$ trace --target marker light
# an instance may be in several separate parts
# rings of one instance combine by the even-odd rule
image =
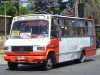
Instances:
[[[49,19],[49,16],[45,17],[48,19]]]
[[[16,21],[17,19],[18,18],[14,17],[13,20]]]

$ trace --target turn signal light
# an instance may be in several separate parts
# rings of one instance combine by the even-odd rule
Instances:
[[[45,47],[37,47],[37,50],[45,50]]]

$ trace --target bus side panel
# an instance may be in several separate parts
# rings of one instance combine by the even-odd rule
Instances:
[[[86,47],[84,48],[86,56],[87,57],[91,56],[96,55],[96,37],[90,37],[90,47]]]
[[[92,50],[85,50],[85,53],[86,57],[92,56],[96,54],[96,50],[94,49],[90,49]]]
[[[79,41],[80,41],[79,37],[69,37],[65,38],[61,38],[61,41],[59,43],[59,63],[72,60],[80,58],[81,51],[80,48]],[[83,47],[83,46],[82,45],[82,47]]]
[[[51,39],[49,46],[48,44],[46,48],[47,52],[47,56],[50,51],[55,51],[56,61],[59,62],[59,55],[58,57],[59,53],[59,38],[53,38],[55,39]]]

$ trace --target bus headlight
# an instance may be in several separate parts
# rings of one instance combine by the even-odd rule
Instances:
[[[37,50],[43,50],[44,52],[45,48],[46,47],[37,47]]]

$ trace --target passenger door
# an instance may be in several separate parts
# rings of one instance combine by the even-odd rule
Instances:
[[[66,44],[66,38],[64,36],[64,20],[61,18],[59,18],[58,23],[58,30],[59,34],[58,32],[59,36],[59,62],[63,62],[66,61],[65,56],[66,46],[65,42]]]

